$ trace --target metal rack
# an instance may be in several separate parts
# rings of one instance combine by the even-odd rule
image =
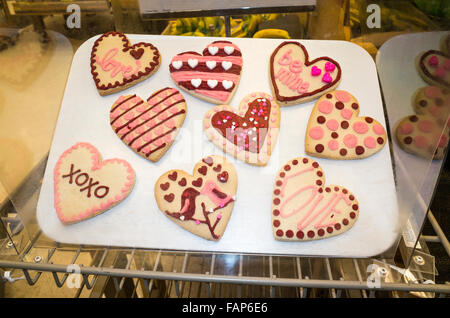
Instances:
[[[83,291],[91,297],[197,297],[328,297],[336,298],[411,297],[447,297],[450,292],[450,284],[432,284],[433,276],[417,268],[411,271],[402,269],[396,266],[393,260],[379,259],[360,259],[289,257],[270,255],[254,255],[155,250],[67,245],[53,242],[38,230],[26,243],[22,252],[18,253],[16,249],[18,241],[27,240],[27,231],[23,231],[11,239],[5,239],[0,247],[0,272],[3,283],[24,280],[31,286],[38,284],[41,278],[46,275],[51,275],[55,287],[76,287],[73,297],[79,297]],[[448,251],[448,242],[438,224],[431,221],[437,235],[424,237],[422,242],[441,242]],[[57,254],[64,254],[66,262],[54,263]],[[89,255],[89,264],[83,264],[79,262],[82,255]],[[430,211],[429,220],[435,219]],[[14,222],[14,218],[9,218],[8,223]]]

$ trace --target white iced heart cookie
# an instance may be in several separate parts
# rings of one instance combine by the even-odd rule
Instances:
[[[271,95],[258,92],[247,95],[241,102],[237,110],[230,106],[226,105],[215,106],[206,113],[203,122],[204,129],[207,136],[213,143],[224,151],[243,161],[253,165],[266,165],[270,158],[272,150],[276,143],[280,126],[280,109]]]
[[[98,150],[90,144],[86,143],[77,143],[62,154],[56,164],[54,170],[54,204],[58,217],[62,223],[67,224],[76,223],[95,216],[106,211],[118,204],[128,196],[132,190],[135,182],[135,173],[129,163],[121,159],[110,159],[102,161]]]
[[[151,44],[142,42],[132,45],[124,34],[117,32],[108,32],[99,37],[94,43],[91,54],[91,72],[98,91],[102,95],[106,95],[118,92],[136,84],[148,78],[158,69],[161,60],[161,56],[157,48]]]
[[[276,177],[274,187],[271,213],[274,239],[284,241],[305,241],[321,239],[341,234],[351,228],[357,220],[359,213],[359,206],[356,197],[347,189],[338,185],[326,185],[324,172],[317,162],[309,158],[299,157],[288,162],[280,169]]]
[[[233,209],[237,187],[237,174],[232,164],[222,157],[212,155],[203,159],[195,165],[192,175],[180,170],[171,170],[162,175],[156,182],[154,191],[156,200],[159,208],[169,219],[178,225],[194,234],[209,240],[217,241],[222,237],[225,230]]]
[[[229,102],[233,96],[239,83],[243,63],[242,54],[238,47],[229,41],[215,41],[208,45],[203,51],[202,55],[196,52],[184,52],[174,56],[169,66],[171,76],[177,85],[189,93],[206,101],[217,104],[225,104]]]
[[[279,45],[272,54],[270,60],[270,75],[272,90],[276,99],[281,106],[287,106],[302,103],[316,98],[335,88],[339,83],[341,79],[341,68],[339,63],[329,57],[320,57],[310,61],[308,53],[306,49],[302,44],[292,41],[287,41]]]

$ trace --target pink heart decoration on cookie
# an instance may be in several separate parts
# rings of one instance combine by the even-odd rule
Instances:
[[[185,99],[177,89],[167,87],[154,93],[145,101],[136,95],[122,96],[113,104],[110,113],[110,123],[113,130],[123,142],[127,145],[134,151],[145,158],[155,162],[159,160],[171,146],[177,134],[185,119],[187,109]]]
[[[238,46],[228,41],[215,41],[208,45],[203,51],[203,55],[192,51],[180,53],[173,58],[169,66],[171,76],[177,85],[195,96],[215,104],[225,104],[230,101],[239,83],[243,63],[241,51]]]
[[[424,80],[428,83],[432,85],[438,85],[444,88],[450,88],[450,57],[444,53],[440,51],[433,50],[429,50],[418,57],[418,63],[419,73]]]
[[[108,95],[123,90],[144,80],[153,74],[159,68],[161,56],[158,49],[151,44],[142,42],[132,45],[131,46],[128,39],[124,34],[117,32],[108,32],[99,37],[94,43],[91,54],[91,72],[98,91],[102,95]]]
[[[286,41],[276,48],[272,54],[270,60],[270,74],[272,90],[277,101],[283,106],[296,104],[308,101],[316,98],[333,89],[339,84],[341,77],[341,69],[339,63],[328,57],[320,57],[310,61],[308,53],[306,49],[302,44],[292,41]]]
[[[206,113],[203,121],[203,125],[207,136],[213,143],[228,153],[243,161],[253,165],[266,165],[271,156],[272,150],[276,142],[280,125],[280,111],[278,106],[271,95],[263,93],[253,93],[244,97],[237,110],[230,106],[226,105],[215,106]]]
[[[358,117],[360,108],[356,98],[346,91],[332,91],[318,99],[311,113],[306,132],[305,143],[305,149],[306,153],[318,157],[333,159],[360,159],[368,157],[381,150],[386,142],[387,138],[386,132],[383,126],[377,121],[370,117]]]
[[[324,172],[318,163],[312,159],[300,157],[290,161],[280,169],[276,177],[272,203],[272,222],[274,238],[283,241],[305,241],[321,239],[342,234],[353,226],[359,216],[359,206],[356,197],[346,188],[336,185],[326,185]]]
[[[62,154],[56,164],[54,170],[54,204],[58,217],[62,223],[67,224],[76,223],[95,216],[111,208],[119,203],[127,197],[132,190],[135,182],[135,173],[129,163],[124,160],[118,159],[110,159],[102,161],[98,150],[93,146],[87,143],[77,143]]]

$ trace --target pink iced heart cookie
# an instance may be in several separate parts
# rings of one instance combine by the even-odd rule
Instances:
[[[203,122],[204,129],[207,136],[213,143],[224,151],[232,155],[238,159],[253,165],[266,165],[270,158],[272,150],[276,143],[280,125],[280,110],[273,97],[267,94],[258,92],[247,95],[241,102],[237,110],[231,106],[225,105],[215,106],[206,113]]]
[[[418,61],[417,61],[419,73],[423,79],[425,81],[431,85],[436,85],[440,86],[444,88],[450,88],[450,57],[443,52],[435,50],[430,50],[423,53],[418,56]]]
[[[180,53],[173,58],[169,66],[171,76],[177,85],[191,94],[206,101],[217,104],[226,104],[231,100],[239,83],[243,63],[241,51],[238,46],[228,41],[215,41],[208,45],[203,51],[203,55],[192,51]]]
[[[67,224],[76,223],[95,216],[106,211],[118,204],[128,196],[132,190],[135,182],[135,172],[127,161],[119,159],[110,159],[102,161],[98,150],[90,144],[86,143],[77,143],[62,154],[56,164],[54,170],[54,206],[58,216],[62,223]]]
[[[287,41],[279,45],[272,54],[270,60],[270,75],[272,90],[276,99],[281,106],[287,106],[302,103],[316,98],[333,89],[339,84],[341,77],[341,68],[338,62],[328,57],[320,57],[310,61],[306,48],[300,43],[291,41]]]
[[[136,84],[151,76],[158,69],[161,60],[161,56],[157,48],[151,44],[142,42],[132,45],[131,46],[128,39],[124,34],[117,32],[108,32],[99,37],[94,43],[91,54],[91,72],[98,91],[102,95],[106,95],[118,92]]]
[[[387,138],[386,132],[383,126],[377,121],[370,117],[358,117],[360,108],[356,98],[346,91],[332,91],[318,99],[311,113],[306,132],[305,141],[305,150],[307,154],[318,157],[333,159],[362,159],[370,156],[381,150],[386,142]]]
[[[173,143],[178,132],[184,121],[187,110],[186,103],[180,92],[174,88],[166,87],[152,94],[146,101],[135,95],[121,96],[112,106],[110,113],[110,123],[113,130],[122,141],[138,154],[151,161],[156,162],[163,156]]]
[[[225,230],[233,209],[237,187],[237,174],[232,164],[222,157],[212,155],[203,159],[195,165],[192,175],[180,170],[171,170],[162,175],[156,182],[154,191],[156,200],[159,208],[169,219],[178,225],[194,234],[209,240],[217,241],[222,237]]]
[[[326,185],[324,172],[317,162],[308,158],[300,157],[290,161],[281,168],[276,176],[273,194],[271,213],[274,239],[284,241],[305,241],[321,239],[341,234],[351,228],[357,220],[359,213],[359,205],[355,196],[346,188],[336,185]]]
[[[428,86],[419,89],[415,95],[413,105],[416,115],[411,115],[406,117],[399,121],[396,128],[396,138],[397,142],[401,148],[410,153],[426,158],[443,159],[448,144],[449,134],[449,127],[448,116],[450,112],[450,91],[436,86]]]

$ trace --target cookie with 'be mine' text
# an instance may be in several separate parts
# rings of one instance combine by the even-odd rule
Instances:
[[[70,224],[82,221],[102,213],[110,209],[125,199],[131,192],[135,183],[135,172],[131,166],[127,161],[115,158],[102,161],[100,154],[96,148],[88,143],[78,143],[65,151],[59,158],[54,168],[54,205],[58,217],[63,224]]]
[[[143,81],[155,73],[159,66],[161,61],[161,57],[160,53],[156,47],[149,43],[141,42],[131,45],[128,39],[124,34],[117,32],[109,32],[100,36],[95,42],[92,49],[90,62],[92,75],[97,89],[100,95],[106,95],[116,93]]]
[[[336,88],[341,79],[342,73],[339,63],[330,57],[321,57],[310,60],[308,52],[302,44],[294,41],[286,41],[277,47],[270,57],[270,78],[273,94],[280,106],[287,106],[306,102],[315,99]]]
[[[205,239],[216,241],[222,237],[232,213],[238,181],[236,172],[233,165],[223,157],[219,156],[211,155],[198,162],[194,167],[192,175],[180,170],[171,170],[160,176],[155,185],[154,192],[157,204],[160,210],[172,221],[186,230]]]
[[[362,159],[373,155],[383,148],[387,139],[387,135],[383,126],[376,120],[371,117],[359,117],[360,106],[356,98],[346,91],[340,90],[330,92],[318,99],[311,113],[308,123],[305,139],[305,150],[307,154],[317,157],[345,160],[348,159]]]

